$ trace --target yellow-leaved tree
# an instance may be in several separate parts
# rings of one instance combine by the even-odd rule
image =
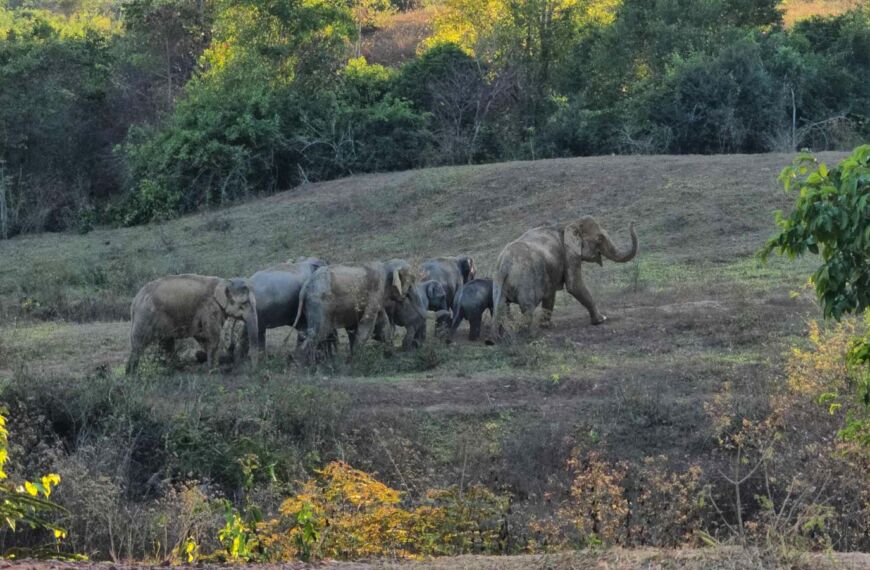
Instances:
[[[15,531],[24,526],[34,529],[45,529],[51,531],[57,540],[66,537],[66,531],[45,517],[50,513],[64,510],[59,506],[50,500],[53,488],[60,483],[60,476],[54,473],[48,474],[35,481],[24,481],[18,485],[9,481],[5,468],[8,458],[8,433],[5,416],[0,415],[0,517],[2,524]]]

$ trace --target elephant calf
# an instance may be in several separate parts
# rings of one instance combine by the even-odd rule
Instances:
[[[142,352],[151,344],[157,342],[168,352],[173,353],[176,340],[192,337],[199,342],[205,351],[209,369],[216,366],[224,325],[228,318],[242,320],[251,337],[248,342],[255,343],[258,327],[255,299],[245,279],[228,280],[216,277],[186,274],[161,278],[148,283],[138,292],[131,305],[131,351],[126,368],[127,374],[135,374]],[[257,363],[257,351],[252,352],[252,362]]]
[[[441,284],[431,279],[417,285],[408,297],[400,302],[389,300],[385,306],[385,312],[391,326],[403,326],[406,330],[402,345],[403,349],[408,350],[422,345],[426,338],[426,319],[427,311],[433,311],[437,314],[441,314],[447,311],[446,294]],[[384,328],[385,322],[379,322],[375,334],[376,339],[390,342],[391,339],[385,338]]]
[[[306,324],[305,339],[298,349],[296,357],[310,364],[316,356],[316,351],[335,329],[345,329],[348,334],[352,358],[365,343],[379,321],[388,321],[385,312],[386,305],[391,302],[399,304],[410,302],[414,289],[415,279],[409,265],[404,260],[392,260],[388,262],[375,262],[353,265],[332,265],[318,269],[305,284],[301,293],[295,326],[303,320]],[[387,338],[393,338],[391,331]]]
[[[453,310],[454,298],[459,288],[465,283],[475,278],[476,271],[474,261],[470,256],[462,255],[463,256],[443,257],[423,261],[421,265],[421,281],[434,280],[441,284],[446,294],[447,309]]]
[[[469,340],[473,341],[479,339],[483,314],[488,310],[492,316],[493,303],[492,292],[493,284],[492,279],[485,278],[472,280],[461,287],[454,302],[454,315],[451,327],[451,334],[457,330],[463,320],[468,320],[470,325]]]

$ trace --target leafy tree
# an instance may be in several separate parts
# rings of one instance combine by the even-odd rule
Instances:
[[[9,235],[23,231],[62,230],[72,225],[78,212],[111,193],[117,180],[110,156],[111,144],[117,142],[112,113],[107,112],[106,101],[111,88],[111,69],[114,63],[112,48],[118,29],[101,16],[66,18],[35,10],[7,10],[0,8],[0,155],[7,198]]]
[[[793,211],[787,216],[777,213],[778,234],[770,239],[760,254],[765,260],[774,251],[794,258],[809,253],[821,255],[822,264],[811,277],[826,317],[839,319],[848,314],[865,311],[870,307],[870,202],[870,145],[862,145],[835,167],[830,169],[807,153],[800,154],[791,166],[784,169],[780,177],[788,191],[798,190],[798,197]],[[863,381],[858,391],[867,413],[860,417],[851,416],[842,434],[870,446],[870,334],[857,339],[849,359],[852,364],[864,368]]]
[[[812,278],[826,317],[838,319],[846,314],[865,310],[870,304],[870,194],[870,144],[856,148],[852,155],[833,168],[818,162],[811,154],[803,153],[796,158],[794,164],[784,169],[780,177],[787,190],[798,190],[799,194],[793,211],[786,216],[780,213],[776,217],[780,232],[769,240],[761,254],[765,258],[775,251],[795,258],[809,253],[820,254],[823,262]]]

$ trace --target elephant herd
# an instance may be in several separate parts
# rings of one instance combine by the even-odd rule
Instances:
[[[131,350],[126,373],[135,374],[144,349],[155,343],[173,358],[176,339],[195,338],[210,370],[217,366],[222,345],[237,361],[249,357],[256,366],[261,351],[265,350],[265,332],[272,327],[293,326],[298,332],[294,360],[308,364],[337,351],[338,328],[347,333],[351,358],[371,338],[381,341],[391,350],[396,326],[405,328],[403,349],[418,347],[425,339],[427,316],[434,312],[437,327],[449,339],[464,319],[470,323],[469,339],[480,339],[482,315],[489,310],[494,324],[493,337],[501,331],[500,321],[509,304],[519,305],[525,328],[531,328],[535,308],[542,305],[541,327],[549,326],[557,292],[563,288],[586,308],[594,325],[605,321],[581,278],[582,262],[602,263],[603,258],[624,263],[636,257],[639,242],[632,223],[630,227],[631,247],[620,251],[594,218],[586,216],[571,223],[533,228],[505,246],[499,255],[493,278],[477,278],[474,259],[465,255],[424,260],[417,271],[403,259],[353,264],[329,264],[317,258],[303,257],[256,272],[249,278],[223,278],[189,274],[164,277],[145,284],[131,303]],[[229,343],[225,340],[227,330],[235,331],[239,324],[243,333]]]

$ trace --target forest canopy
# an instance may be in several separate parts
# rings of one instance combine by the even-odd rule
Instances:
[[[375,65],[360,55],[360,35],[377,34],[395,12],[421,8],[410,0],[0,0],[0,238],[31,231],[88,230],[97,224],[139,224],[286,189],[297,184],[365,172],[398,170],[436,165],[599,154],[760,152],[851,148],[870,136],[870,3],[842,15],[806,19],[786,28],[779,0],[446,0],[431,7],[432,32],[412,58]]]

